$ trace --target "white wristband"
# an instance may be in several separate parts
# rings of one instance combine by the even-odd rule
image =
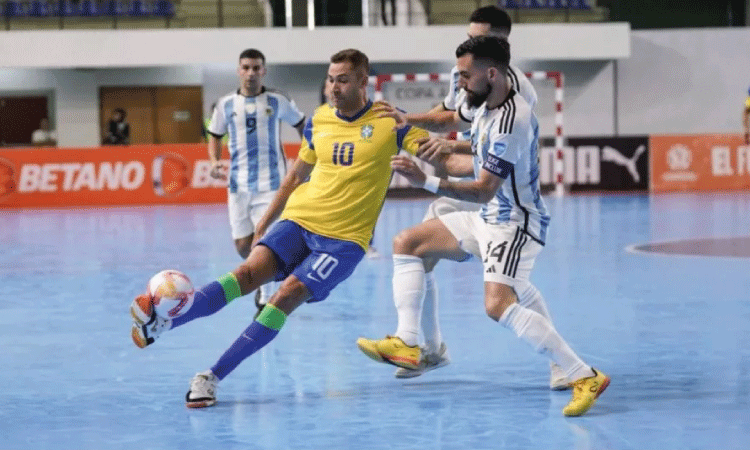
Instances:
[[[426,190],[433,193],[437,193],[441,179],[437,176],[427,175],[424,183],[422,187]]]

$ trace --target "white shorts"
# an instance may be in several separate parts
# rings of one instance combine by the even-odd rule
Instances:
[[[461,211],[479,211],[482,205],[478,203],[470,202],[447,197],[440,197],[430,204],[424,217],[423,222],[436,218],[441,215],[447,214],[452,212]]]
[[[487,224],[477,212],[454,212],[437,217],[458,241],[460,246],[465,252],[470,253],[482,260],[485,281],[494,282],[516,287],[528,280],[536,258],[544,247],[523,231],[521,226],[515,223]]]
[[[229,219],[231,230],[232,238],[236,240],[250,236],[255,230],[255,226],[262,217],[276,193],[276,191],[259,193],[250,193],[246,192],[228,193],[228,201]]]

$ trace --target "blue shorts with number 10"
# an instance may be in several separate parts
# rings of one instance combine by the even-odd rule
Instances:
[[[361,246],[351,242],[322,236],[309,231],[290,220],[284,220],[275,224],[259,242],[270,249],[275,254],[278,265],[275,281],[281,281],[293,273],[307,288],[313,297],[307,302],[315,302],[324,300],[335,287],[351,275],[365,253]]]

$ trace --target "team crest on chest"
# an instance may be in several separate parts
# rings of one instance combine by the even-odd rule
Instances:
[[[363,140],[368,141],[372,138],[374,130],[374,126],[371,124],[366,124],[361,127],[361,131],[360,135]]]
[[[267,116],[272,116],[273,114],[273,109],[271,107],[267,107],[265,111]]]

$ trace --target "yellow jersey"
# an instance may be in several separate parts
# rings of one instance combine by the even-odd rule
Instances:
[[[298,156],[301,160],[314,166],[309,181],[298,186],[291,194],[281,215],[281,220],[288,219],[314,233],[324,236],[356,243],[366,250],[372,237],[374,227],[382,207],[392,175],[390,164],[391,156],[397,154],[401,148],[414,155],[418,147],[417,139],[428,137],[427,131],[409,126],[394,132],[394,119],[379,118],[372,111],[372,104],[370,100],[363,109],[352,117],[344,117],[335,109],[327,105],[319,106],[309,120],[303,133],[304,137]]]
[[[747,97],[745,101],[745,109],[748,111],[750,111],[750,97]]]

